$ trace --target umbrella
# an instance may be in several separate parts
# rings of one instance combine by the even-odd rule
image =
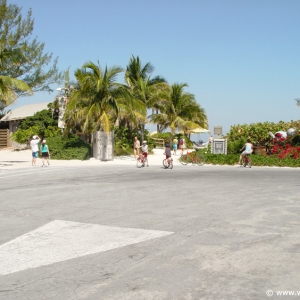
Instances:
[[[200,133],[206,133],[211,132],[207,129],[205,129],[200,127],[195,129],[189,130],[188,129],[188,133],[192,133],[190,134],[195,133],[193,134]]]

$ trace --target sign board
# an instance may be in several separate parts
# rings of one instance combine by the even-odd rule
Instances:
[[[227,154],[227,139],[214,139],[213,142],[211,150],[213,154]]]
[[[214,135],[222,135],[222,126],[215,126],[214,129]]]
[[[64,118],[65,110],[67,99],[67,97],[59,96],[61,97],[58,97],[59,110],[58,123],[58,127],[62,129],[64,129],[65,125]]]

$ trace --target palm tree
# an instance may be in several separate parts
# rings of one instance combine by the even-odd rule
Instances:
[[[146,113],[147,109],[158,110],[160,102],[160,94],[167,86],[165,79],[159,76],[152,78],[150,76],[154,69],[151,63],[149,62],[144,65],[142,63],[138,56],[136,57],[132,56],[126,69],[125,76],[125,81],[128,87],[131,94],[132,98],[136,99],[140,104],[141,101],[144,105],[144,116],[140,120],[140,125],[141,129],[142,139],[144,139],[144,130],[145,124],[147,120]]]
[[[187,130],[196,128],[200,126],[205,128],[207,125],[207,118],[204,109],[197,103],[193,94],[188,93],[184,92],[184,88],[187,87],[187,83],[179,84],[174,83],[169,90],[164,92],[162,96],[163,101],[160,107],[160,114],[152,114],[149,118],[152,123],[156,123],[160,124],[161,128],[164,129],[171,128],[171,135],[170,139],[172,139],[176,129],[187,131]]]
[[[141,60],[140,61],[139,56],[135,57],[132,55],[126,69],[125,76],[125,81],[128,86],[132,89],[136,86],[136,82],[140,79],[144,80],[148,77],[150,76],[154,69],[154,68],[150,62],[146,63],[143,67]]]
[[[24,81],[14,78],[7,76],[1,75],[1,73],[5,68],[5,64],[9,63],[17,66],[21,59],[26,59],[20,50],[16,49],[5,48],[0,50],[0,105],[2,110],[7,106],[13,103],[18,97],[16,91],[29,91],[32,95],[32,90]]]
[[[111,116],[113,113],[118,114],[117,98],[120,97],[122,86],[116,82],[116,76],[124,70],[116,66],[102,70],[99,64],[97,65],[92,62],[87,62],[82,68],[75,71],[75,76],[78,82],[79,89],[73,92],[67,105],[65,116],[67,128],[69,128],[75,124],[80,125],[84,133],[90,133],[94,131],[100,130],[110,131]]]

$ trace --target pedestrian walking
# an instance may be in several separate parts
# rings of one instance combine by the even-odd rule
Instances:
[[[173,140],[173,150],[175,156],[176,154],[176,153],[178,146],[178,141],[175,137]]]
[[[45,165],[45,159],[47,162],[49,166],[50,164],[49,160],[50,156],[50,153],[48,145],[46,144],[46,140],[43,140],[41,145],[40,148],[41,155],[42,159],[42,167],[46,166]]]
[[[184,150],[186,150],[187,149],[185,141],[186,140],[182,137],[181,139],[180,137],[179,144],[179,149],[181,149],[181,154],[183,154]]]
[[[36,160],[38,157],[38,151],[39,153],[38,144],[39,144],[41,140],[38,136],[35,135],[32,137],[32,141],[31,139],[30,144],[32,152],[32,166],[35,167],[36,167]]]
[[[134,139],[134,158],[135,160],[138,156],[139,158],[140,146],[141,148],[140,142],[136,136]]]

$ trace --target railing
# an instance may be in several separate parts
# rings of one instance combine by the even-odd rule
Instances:
[[[165,140],[163,139],[155,138],[151,138],[155,141],[156,147],[163,148],[165,147]]]
[[[0,148],[4,148],[8,147],[9,141],[9,129],[0,129]]]

